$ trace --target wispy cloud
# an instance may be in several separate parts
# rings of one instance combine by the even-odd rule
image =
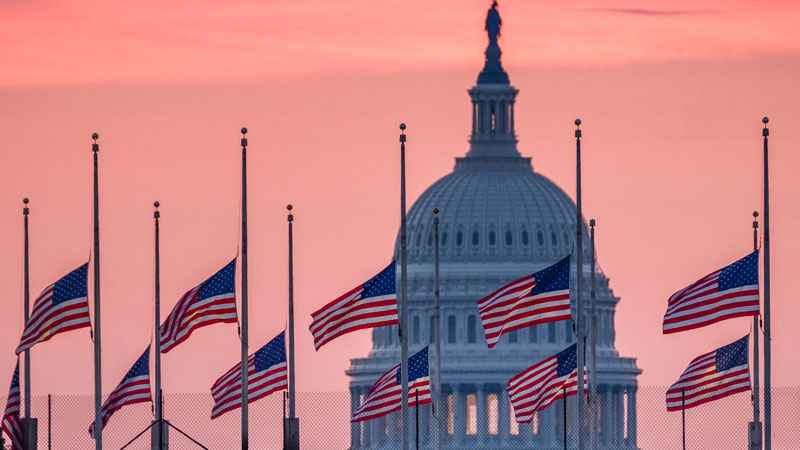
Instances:
[[[692,10],[684,9],[659,9],[637,8],[593,8],[588,11],[638,16],[663,17],[709,15],[714,15],[721,14],[723,10],[705,9]]]

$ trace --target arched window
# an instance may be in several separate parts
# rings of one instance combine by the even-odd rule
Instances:
[[[564,327],[565,337],[567,343],[572,343],[574,338],[573,333],[572,326],[572,322],[571,320],[567,320],[562,323],[564,323]]]
[[[456,318],[453,314],[448,317],[448,343],[452,344],[456,344]]]
[[[511,231],[509,230],[508,229],[505,233],[505,243],[507,246],[511,246],[513,243],[513,235]]]
[[[479,233],[476,229],[472,234],[472,245],[474,246],[478,246],[480,241],[479,237]]]
[[[441,234],[440,239],[440,243],[442,247],[447,246],[448,236],[447,230],[444,230]]]
[[[555,323],[553,322],[549,322],[551,323],[548,323],[547,331],[548,335],[548,342],[551,343],[555,343],[556,341],[556,330]]]
[[[558,244],[556,234],[555,232],[551,231],[551,239],[552,245],[553,247],[557,247]]]
[[[468,334],[467,339],[468,343],[476,343],[477,339],[477,331],[476,316],[470,315],[468,318],[468,323],[467,330]]]
[[[436,324],[436,319],[435,315],[430,317],[429,338],[429,343],[433,344],[435,342],[436,334],[435,336]]]
[[[490,246],[494,246],[496,242],[496,235],[494,230],[491,230],[489,233],[489,244]]]
[[[460,228],[457,232],[456,237],[456,244],[459,248],[460,247],[463,245],[463,232]]]
[[[421,331],[420,326],[420,317],[416,315],[414,315],[412,321],[412,326],[413,330],[412,334],[413,338],[413,343],[415,344],[419,344],[420,342],[420,335]]]
[[[433,243],[433,231],[431,230],[428,235],[428,239],[427,243],[428,247],[432,247]]]
[[[417,229],[416,234],[417,234],[416,239],[416,247],[420,247],[421,246],[422,232],[420,229]]]
[[[538,340],[538,327],[535,326],[528,328],[529,332],[529,342],[532,343],[536,343]]]
[[[528,231],[524,229],[523,228],[521,236],[523,245],[527,247],[529,244],[529,238]]]
[[[539,246],[544,246],[544,236],[541,230],[540,230],[538,231],[537,232],[537,239]]]
[[[512,343],[517,343],[518,341],[518,331],[516,330],[514,330],[509,333],[509,342]]]

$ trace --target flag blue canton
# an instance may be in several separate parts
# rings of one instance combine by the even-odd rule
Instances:
[[[746,286],[758,285],[759,279],[758,273],[759,253],[756,251],[749,255],[733,263],[722,270],[719,276],[719,290],[726,290]]]
[[[208,298],[228,293],[234,292],[235,286],[235,281],[236,261],[235,259],[224,267],[201,284],[198,294],[200,299]]]
[[[124,377],[128,379],[145,375],[149,375],[149,360],[150,348],[149,346],[134,364]]]
[[[363,284],[363,289],[362,298],[368,298],[393,294],[396,292],[395,284],[396,278],[395,263],[393,260],[384,270]]]
[[[535,284],[531,292],[532,295],[554,291],[565,290],[569,289],[570,263],[570,256],[567,256],[553,265],[533,274]]]
[[[265,370],[277,364],[284,363],[286,362],[286,357],[284,332],[282,332],[257,351],[254,359],[255,371],[258,372]]]
[[[53,304],[57,304],[78,298],[84,298],[88,297],[87,279],[88,269],[88,263],[81,266],[60,279],[53,285]]]
[[[574,344],[556,355],[557,363],[556,373],[559,377],[567,375],[577,369],[577,353],[576,344]]]
[[[746,336],[732,343],[720,348],[716,352],[716,361],[717,371],[724,371],[739,366],[748,364],[748,357],[749,351],[748,342],[749,336]]]
[[[421,378],[429,376],[428,361],[428,348],[427,346],[410,357],[408,366],[409,374],[409,382]],[[401,385],[401,374],[399,366],[396,373],[396,382]]]

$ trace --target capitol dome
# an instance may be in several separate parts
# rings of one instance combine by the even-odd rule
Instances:
[[[592,274],[592,251],[586,224],[581,222],[583,233],[583,267],[579,271],[575,263],[576,205],[557,184],[534,170],[530,158],[519,153],[515,122],[515,104],[519,90],[512,86],[500,60],[501,52],[497,42],[498,28],[493,36],[488,22],[493,13],[499,28],[499,16],[494,6],[487,19],[490,42],[485,52],[485,64],[470,92],[472,120],[468,152],[455,160],[453,171],[432,184],[413,204],[407,215],[409,334],[408,339],[410,355],[434,341],[433,274],[433,209],[439,209],[439,276],[442,361],[440,404],[446,410],[437,417],[442,421],[442,449],[479,449],[561,448],[563,401],[538,414],[533,424],[515,424],[505,389],[508,379],[536,362],[557,353],[575,341],[573,321],[552,322],[504,334],[494,350],[487,347],[477,308],[477,301],[510,281],[539,270],[572,253],[571,284],[574,317],[577,273],[583,278],[583,301],[589,303]],[[621,356],[615,347],[614,316],[618,302],[603,271],[594,267],[597,341],[597,380],[600,409],[596,449],[636,449],[636,398],[638,369],[635,358]],[[355,410],[379,375],[400,361],[400,342],[397,326],[372,329],[372,349],[366,357],[352,359],[349,367],[351,402]],[[399,412],[351,426],[351,450],[398,449],[400,435]],[[420,408],[421,437],[424,448],[433,448],[434,417],[427,406]],[[575,412],[575,396],[567,402],[567,409]],[[575,423],[568,423],[567,430],[576,430]]]

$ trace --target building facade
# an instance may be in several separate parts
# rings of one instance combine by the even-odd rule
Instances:
[[[464,157],[456,158],[454,170],[430,186],[415,202],[408,213],[408,239],[409,349],[412,354],[433,340],[433,208],[440,209],[440,269],[442,360],[442,393],[434,419],[431,406],[419,408],[420,438],[424,448],[433,448],[433,421],[440,420],[442,449],[474,449],[562,448],[564,407],[575,412],[575,397],[557,402],[537,416],[531,424],[516,425],[504,387],[509,378],[535,362],[560,351],[575,341],[572,320],[546,324],[506,334],[494,349],[487,348],[475,301],[511,280],[540,269],[575,251],[576,206],[566,193],[532,166],[531,159],[519,153],[515,122],[515,104],[518,92],[502,67],[498,41],[500,20],[496,5],[488,13],[486,27],[489,37],[485,65],[469,93],[471,104],[470,148]],[[597,449],[636,449],[636,398],[638,369],[634,358],[621,356],[615,348],[614,313],[619,300],[609,286],[609,278],[596,268],[596,315],[598,334],[598,392]],[[367,357],[352,359],[349,370],[352,408],[356,408],[378,376],[399,361],[400,345],[397,327],[383,327],[372,331],[372,349]],[[386,449],[398,448],[400,436],[399,412],[378,419],[351,425],[351,450]],[[585,301],[589,301],[591,250],[586,231],[582,273]],[[574,446],[574,415],[567,414],[567,440]],[[571,284],[573,291],[577,272],[573,257]],[[411,410],[412,431],[416,412]]]

